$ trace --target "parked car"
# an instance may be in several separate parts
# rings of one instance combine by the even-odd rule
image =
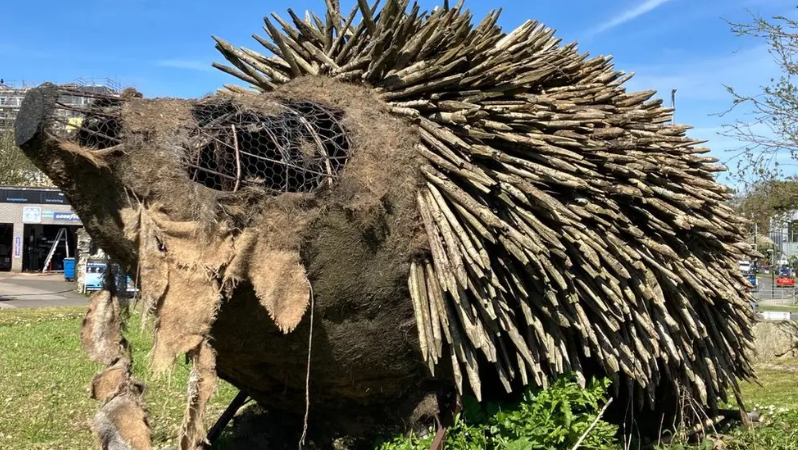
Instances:
[[[776,285],[779,287],[792,287],[796,285],[796,281],[793,277],[787,276],[782,276],[776,279]]]
[[[751,272],[752,266],[750,261],[746,260],[742,260],[738,262],[739,268],[742,274],[748,274]]]

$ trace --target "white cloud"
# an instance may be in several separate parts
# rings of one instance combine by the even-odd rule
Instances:
[[[155,65],[162,67],[173,68],[178,69],[200,71],[211,71],[213,68],[208,60],[201,59],[167,59],[163,60],[159,60],[154,62]]]
[[[640,16],[645,14],[672,0],[647,0],[635,6],[620,13],[591,30],[590,34],[597,34],[615,27],[635,19]]]

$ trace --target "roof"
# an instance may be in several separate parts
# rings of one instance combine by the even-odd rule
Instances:
[[[0,185],[0,189],[26,190],[47,191],[60,192],[59,188],[51,187],[34,187],[28,186],[6,185]]]

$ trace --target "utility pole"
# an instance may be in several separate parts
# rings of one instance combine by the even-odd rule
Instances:
[[[753,245],[753,249],[756,253],[758,250],[757,244],[758,234],[758,225],[756,221],[754,221],[754,230]],[[756,269],[754,268],[754,264],[750,262],[750,267],[753,273],[754,277],[754,285],[756,290],[760,289],[757,277],[758,270]],[[758,264],[757,266],[759,270],[761,264],[758,260]]]
[[[671,100],[673,112],[672,113],[672,126],[675,122],[676,108],[676,97],[675,95],[677,91],[674,87],[671,91]]]
[[[776,267],[775,263],[777,250],[776,249],[778,239],[777,236],[774,225],[774,217],[772,216],[769,220],[770,235],[772,235],[771,264],[771,286],[772,298],[774,298],[776,286],[775,278]]]
[[[793,227],[793,221],[788,221],[788,235],[790,238],[788,239],[789,243],[796,243],[799,239],[799,224],[796,225],[796,228]],[[796,280],[799,280],[799,264],[798,262],[795,269],[794,267],[794,273],[793,275]],[[799,252],[797,252],[797,258],[799,258]]]

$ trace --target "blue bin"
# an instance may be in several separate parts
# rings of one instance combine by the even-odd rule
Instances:
[[[75,258],[64,258],[63,263],[64,274],[64,278],[68,281],[74,281],[76,277],[75,272]]]

